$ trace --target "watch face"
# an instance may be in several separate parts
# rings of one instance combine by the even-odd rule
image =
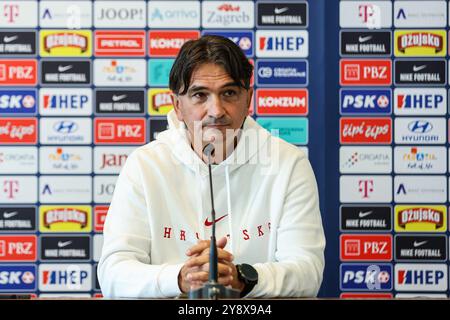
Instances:
[[[247,279],[247,281],[252,282],[256,282],[258,279],[258,274],[255,268],[252,266],[248,264],[241,264],[240,267],[241,272],[243,277]]]

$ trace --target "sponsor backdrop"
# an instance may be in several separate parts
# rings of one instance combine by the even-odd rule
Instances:
[[[117,177],[129,154],[137,147],[153,140],[167,125],[165,117],[172,107],[167,86],[169,71],[181,44],[204,34],[219,34],[230,38],[241,47],[255,67],[252,83],[256,90],[250,115],[268,130],[278,129],[282,138],[304,150],[312,162],[319,185],[322,214],[327,238],[326,267],[320,296],[343,297],[408,297],[420,295],[447,297],[449,293],[448,168],[449,157],[448,130],[449,63],[448,59],[449,1],[318,0],[314,1],[81,1],[0,1],[0,292],[22,292],[44,297],[59,296],[101,297],[101,292],[95,275],[102,245],[102,229]]]
[[[327,164],[330,175],[324,218],[334,220],[327,224],[328,245],[326,283],[331,286],[328,292],[340,292],[340,297],[412,297],[417,296],[448,297],[449,290],[448,200],[448,154],[448,40],[449,12],[448,1],[329,1],[326,9],[340,14],[328,14],[325,46],[329,48],[326,67],[327,81],[327,146],[331,146],[329,158],[337,160]],[[339,265],[338,279],[329,273]],[[331,252],[339,252],[338,258]]]

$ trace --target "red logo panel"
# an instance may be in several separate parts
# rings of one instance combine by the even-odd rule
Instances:
[[[33,118],[0,118],[0,144],[37,144],[37,119]]]
[[[36,261],[37,257],[36,251],[37,245],[37,236],[33,235],[27,236],[0,236],[0,261],[5,262],[28,261]]]
[[[36,85],[37,83],[37,60],[0,60],[0,85],[10,86],[15,85],[21,86]]]
[[[94,120],[95,134],[95,138],[94,140],[95,144],[144,144],[146,141],[146,130],[145,119],[141,118],[97,118]]]
[[[342,293],[340,296],[340,298],[347,299],[392,299],[393,297],[394,296],[390,293]]]
[[[343,261],[392,261],[392,235],[341,235],[340,240],[340,259]]]
[[[146,36],[145,31],[95,31],[95,44],[94,48],[96,56],[145,56],[146,40]]]
[[[376,144],[390,144],[392,140],[392,118],[340,118],[340,140],[342,144],[365,144],[369,143]]]
[[[341,85],[348,85],[359,86],[366,85],[381,86],[390,85],[392,81],[392,64],[391,60],[352,60],[342,59],[340,62],[340,81]]]
[[[176,57],[180,49],[184,43],[190,40],[194,39],[198,39],[200,36],[200,32],[193,30],[189,30],[187,31],[149,31],[149,55],[156,57]]]
[[[256,103],[257,113],[261,115],[308,115],[308,93],[307,89],[258,89],[256,92]]]

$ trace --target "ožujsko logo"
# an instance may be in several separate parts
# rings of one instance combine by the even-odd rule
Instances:
[[[447,48],[446,39],[447,35],[445,30],[397,30],[395,33],[395,56],[399,57],[414,56],[446,57],[446,46]]]
[[[395,208],[395,232],[445,232],[447,229],[447,210],[445,206],[439,205],[397,205]]]
[[[91,46],[92,38],[91,30],[42,30],[40,33],[40,55],[44,57],[56,56],[65,57],[90,57],[92,54],[92,44]]]
[[[92,218],[91,207],[89,206],[70,205],[62,206],[44,205],[46,206],[40,206],[39,210],[40,220],[40,232],[90,232],[92,228],[91,225]]]

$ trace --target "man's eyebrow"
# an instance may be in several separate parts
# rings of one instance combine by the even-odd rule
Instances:
[[[198,86],[194,85],[188,89],[188,92],[191,93],[203,90],[210,90],[210,88],[203,86]],[[236,82],[229,82],[221,86],[221,88],[232,87],[230,86],[235,86],[239,87],[240,85]]]

